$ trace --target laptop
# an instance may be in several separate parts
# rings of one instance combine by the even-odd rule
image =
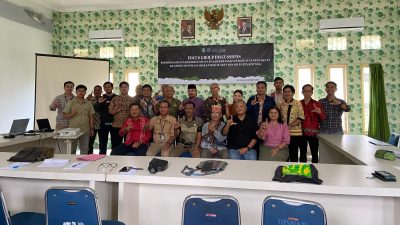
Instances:
[[[10,130],[9,135],[21,135],[25,133],[29,122],[29,118],[27,119],[21,119],[13,120],[13,122]]]
[[[44,132],[53,132],[54,130],[53,128],[52,130],[48,119],[38,119],[36,120],[39,130],[39,131]]]

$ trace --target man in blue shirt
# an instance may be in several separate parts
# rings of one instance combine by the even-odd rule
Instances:
[[[247,115],[257,120],[258,127],[263,122],[264,122],[267,117],[267,113],[270,108],[274,106],[275,106],[275,102],[274,98],[271,97],[266,95],[267,87],[267,85],[265,81],[260,81],[256,83],[257,90],[256,88],[257,93],[255,96],[251,96],[248,100],[246,106],[247,104]]]

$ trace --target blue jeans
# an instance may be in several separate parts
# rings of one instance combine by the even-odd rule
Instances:
[[[257,160],[257,154],[256,150],[252,149],[248,149],[250,150],[243,155],[240,155],[239,150],[240,149],[228,149],[229,159],[242,160]]]

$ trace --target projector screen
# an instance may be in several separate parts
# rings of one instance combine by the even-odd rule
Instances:
[[[88,88],[87,95],[91,93],[95,85],[100,85],[109,80],[110,66],[109,60],[105,59],[82,58],[62,56],[41,54],[36,54],[36,76],[35,99],[35,119],[41,119],[48,118],[51,126],[55,130],[56,122],[56,112],[50,111],[49,106],[56,96],[64,93],[63,85],[65,81],[70,81],[74,82],[75,86],[82,84]],[[35,120],[35,129],[37,129],[37,125]],[[75,88],[74,90],[74,96],[75,94]]]

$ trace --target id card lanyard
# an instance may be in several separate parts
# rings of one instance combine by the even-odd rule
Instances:
[[[160,119],[160,124],[161,128],[160,139],[161,141],[165,140],[164,129],[166,122],[166,120],[162,121],[161,116]]]

